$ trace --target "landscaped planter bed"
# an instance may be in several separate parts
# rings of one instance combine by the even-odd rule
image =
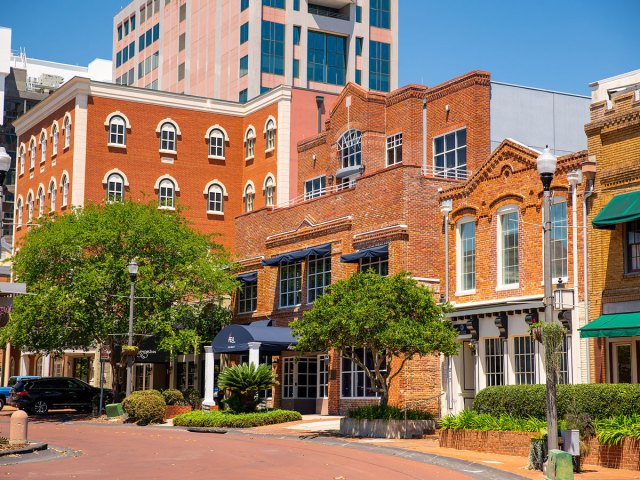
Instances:
[[[403,420],[357,419],[344,417],[340,421],[340,433],[349,436],[380,438],[411,438],[418,435],[422,435],[435,432],[436,420]]]
[[[193,408],[189,405],[184,406],[182,405],[166,405],[164,420],[171,419],[181,414],[191,412]]]
[[[476,430],[450,429],[443,429],[439,431],[439,441],[440,447],[467,450],[471,450],[517,456],[528,456],[531,440],[536,434],[531,432],[492,431]]]
[[[616,468],[632,470],[640,470],[640,440],[626,437],[620,445],[601,445],[596,438],[591,438],[589,443],[590,451],[588,455],[582,457],[581,463],[586,464],[597,465],[609,468]]]

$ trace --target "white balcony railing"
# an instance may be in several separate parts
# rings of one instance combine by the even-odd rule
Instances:
[[[456,180],[465,180],[471,177],[472,172],[465,167],[467,166],[462,166],[449,168],[443,167],[437,167],[432,165],[428,165],[422,168],[422,174],[426,176],[430,176],[435,177]]]
[[[343,191],[355,188],[356,184],[355,180],[354,181],[333,185],[320,189],[309,192],[305,192],[304,194],[280,203],[274,206],[274,209],[287,208],[305,201],[325,196],[329,194]]]

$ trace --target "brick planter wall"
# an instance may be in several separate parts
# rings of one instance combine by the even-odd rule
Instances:
[[[439,441],[440,447],[487,452],[509,455],[522,456],[528,456],[530,443],[531,439],[535,434],[531,432],[510,432],[445,429],[447,430],[439,430]]]
[[[588,464],[597,465],[609,468],[615,468],[631,470],[640,470],[640,441],[634,439],[626,438],[621,445],[613,446],[608,446],[600,445],[596,438],[591,438],[589,443],[590,453],[582,458],[582,464]]]
[[[166,407],[164,420],[171,419],[181,414],[191,412],[193,408],[189,405],[185,406],[179,405],[167,405]]]

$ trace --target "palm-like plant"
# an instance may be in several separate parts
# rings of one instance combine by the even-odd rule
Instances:
[[[256,367],[253,363],[248,364],[244,363],[236,366],[226,368],[219,376],[218,385],[222,388],[228,390],[230,394],[224,401],[231,410],[239,412],[247,412],[254,411],[260,400],[258,396],[259,391],[268,389],[279,383],[270,365],[262,364]]]

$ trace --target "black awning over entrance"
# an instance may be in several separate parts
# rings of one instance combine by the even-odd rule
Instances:
[[[354,253],[343,255],[341,256],[340,261],[344,263],[355,263],[359,261],[364,258],[382,258],[388,256],[388,244],[382,245],[366,249],[360,250]]]
[[[262,321],[246,325],[237,324],[228,326],[222,329],[213,340],[212,345],[214,353],[239,353],[249,351],[249,342],[260,342],[260,352],[280,352],[288,349],[297,343],[291,332],[291,328],[268,326],[269,322]]]

